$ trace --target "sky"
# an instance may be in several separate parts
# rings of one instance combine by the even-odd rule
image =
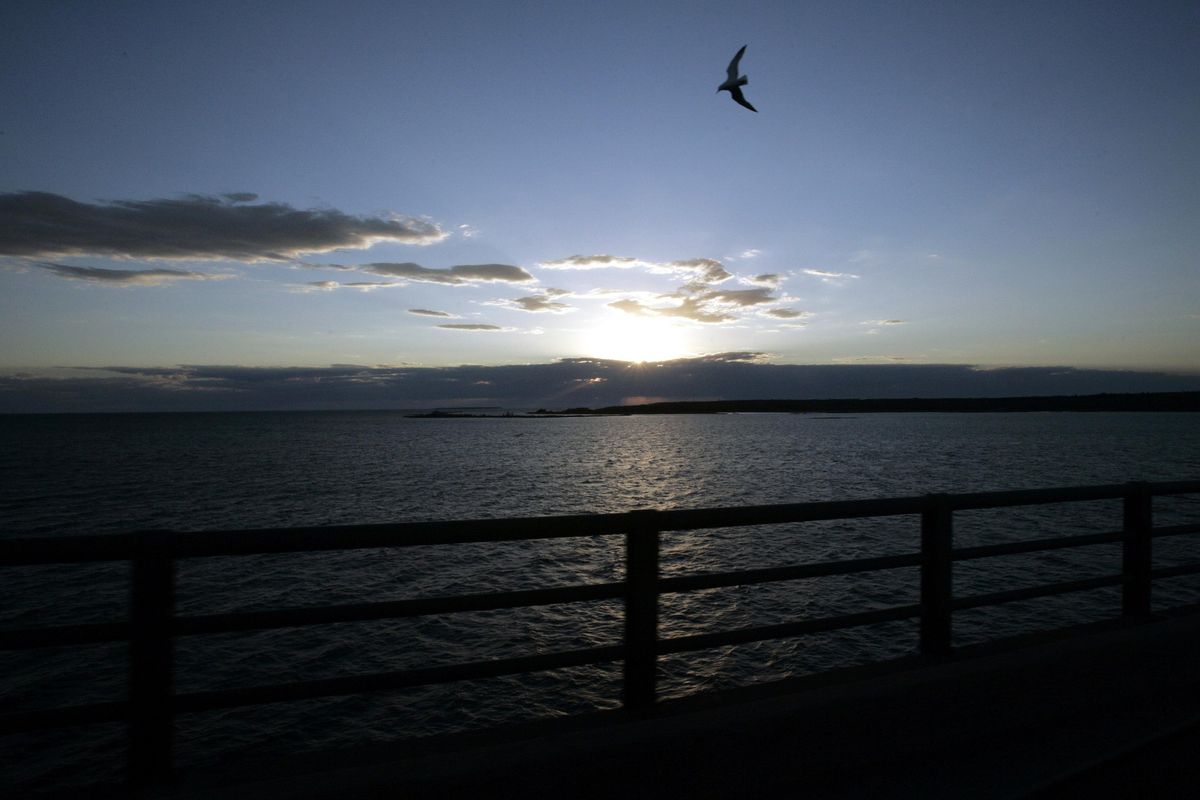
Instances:
[[[536,403],[574,394],[602,402],[759,396],[958,394],[1200,388],[1200,3],[1190,2],[743,2],[526,2],[15,2],[0,5],[0,411]],[[751,112],[715,90],[741,46]],[[640,388],[615,375],[661,373]],[[814,377],[862,367],[852,378],[823,383]],[[954,366],[959,384],[931,378]]]

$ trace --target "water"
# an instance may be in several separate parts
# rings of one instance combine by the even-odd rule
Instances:
[[[155,528],[196,530],[628,511],[639,508],[711,507],[1200,477],[1200,417],[1183,414],[882,414],[843,418],[807,415],[737,415],[538,419],[409,419],[392,412],[0,417],[0,529],[4,536],[48,536]],[[624,565],[618,536],[570,540],[192,560],[179,566],[179,611],[185,615],[621,580]],[[532,609],[186,638],[177,644],[179,692],[354,674],[617,643],[621,634],[620,603],[595,602]],[[179,761],[193,766],[294,750],[340,747],[615,706],[619,695],[619,665],[604,665],[460,685],[180,716]],[[673,575],[914,552],[920,537],[915,517],[667,534],[663,538],[663,572]],[[660,634],[677,636],[917,602],[915,568],[878,573],[663,596]],[[913,653],[916,624],[906,622],[663,658],[660,691],[670,697]],[[15,627],[117,619],[125,616],[127,566],[97,565],[1,570],[0,625]],[[10,709],[121,699],[125,691],[123,646],[3,653],[0,688]],[[17,784],[57,785],[112,777],[121,757],[121,725],[3,739],[4,772]],[[969,512],[956,515],[957,545],[1117,529],[1120,504],[1107,502],[1051,508]],[[1119,550],[1106,546],[956,565],[955,592],[963,595],[1118,571]],[[956,644],[1109,616],[1120,606],[1114,589],[956,614]],[[1159,524],[1200,520],[1200,502],[1184,498],[1155,502]],[[1195,582],[1180,578],[1155,589],[1159,605],[1200,600]],[[1156,567],[1198,556],[1183,537],[1156,545]]]

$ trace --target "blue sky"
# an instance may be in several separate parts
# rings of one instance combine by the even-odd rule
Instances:
[[[266,367],[522,365],[586,358],[656,361],[737,352],[774,364],[944,364],[1200,372],[1200,6],[1194,3],[741,3],[544,3],[372,3],[157,3],[9,2],[0,12],[0,371],[43,375],[50,368],[230,366]],[[715,92],[731,56],[742,45],[753,114]]]

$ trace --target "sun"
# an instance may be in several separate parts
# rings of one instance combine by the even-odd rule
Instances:
[[[687,327],[679,322],[660,318],[621,314],[620,318],[604,319],[581,333],[580,350],[589,357],[635,362],[649,362],[670,360],[691,356],[693,352]]]

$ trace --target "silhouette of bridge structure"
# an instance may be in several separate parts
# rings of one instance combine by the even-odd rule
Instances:
[[[975,718],[1006,714],[1002,698],[1015,699],[1031,681],[1057,687],[1059,701],[1071,694],[1073,671],[1094,663],[1094,647],[1106,648],[1115,667],[1108,690],[1153,705],[1127,677],[1148,651],[1129,634],[1151,641],[1169,626],[1192,625],[1181,641],[1199,640],[1190,614],[1165,620],[1150,609],[1155,580],[1200,573],[1200,563],[1155,567],[1151,552],[1155,539],[1200,533],[1200,524],[1155,526],[1153,504],[1157,497],[1200,493],[1199,480],[739,507],[460,521],[197,532],[156,531],[110,535],[25,538],[0,541],[0,567],[116,561],[132,562],[129,615],[125,620],[0,631],[0,649],[13,650],[126,641],[129,646],[126,700],[2,713],[0,726],[3,735],[116,721],[128,724],[127,791],[136,794],[187,793],[177,780],[173,750],[175,717],[198,712],[482,679],[609,662],[622,663],[622,709],[590,716],[563,739],[564,721],[556,722],[555,744],[536,732],[499,743],[510,751],[474,749],[509,764],[507,789],[529,788],[511,770],[534,759],[543,782],[581,774],[580,759],[590,746],[628,767],[607,783],[597,778],[594,796],[639,794],[611,784],[639,771],[667,775],[675,761],[710,758],[709,778],[695,787],[701,797],[724,784],[710,773],[735,754],[747,765],[771,755],[771,741],[811,746],[823,725],[825,744],[852,735],[825,764],[876,748],[920,760],[903,745],[876,741],[881,707],[926,732],[940,726],[951,750],[956,724],[935,708],[958,700],[979,705]],[[599,536],[624,537],[624,579],[616,582],[262,611],[181,616],[175,609],[175,566],[183,559]],[[624,639],[618,644],[466,663],[209,691],[176,692],[174,648],[178,637],[592,601],[623,600]],[[836,680],[814,675],[780,689],[758,686],[714,700],[699,696],[660,704],[656,684],[658,658],[672,654],[845,629],[894,620],[918,620],[920,653],[903,665],[850,670],[864,682],[849,690],[844,672]],[[912,553],[670,577],[660,575],[660,536],[663,532],[912,515],[920,518],[920,548]],[[861,574],[903,567],[919,572],[919,603],[700,634],[663,637],[659,623],[659,599],[664,594],[828,576]],[[1112,625],[1077,630],[1033,650],[988,650],[988,644],[955,649],[951,631],[955,611],[1115,586],[1122,597]],[[969,547],[953,544],[956,512],[1105,500],[1122,503],[1112,530]],[[954,593],[954,563],[1107,544],[1121,547],[1120,572],[970,596]],[[401,775],[383,769],[374,773],[390,788],[424,779],[426,790],[448,780],[468,789],[499,791],[495,761],[451,779],[433,749],[423,756],[417,747]],[[318,783],[263,785],[261,796],[321,796]],[[748,784],[783,790],[791,773],[781,768]],[[1161,645],[1180,664],[1200,654],[1199,644]],[[1139,707],[1106,716],[1129,732],[1138,730]],[[1025,709],[1022,718],[1042,731],[1054,725]],[[1167,717],[1192,708],[1200,714],[1200,699],[1175,704]],[[716,731],[737,729],[739,739],[715,744]],[[1156,677],[1155,687],[1180,689],[1166,671]],[[819,789],[821,772],[807,767],[809,790]],[[473,758],[454,749],[456,770]],[[886,690],[869,681],[887,673]],[[795,732],[799,718],[807,720],[804,734]]]

